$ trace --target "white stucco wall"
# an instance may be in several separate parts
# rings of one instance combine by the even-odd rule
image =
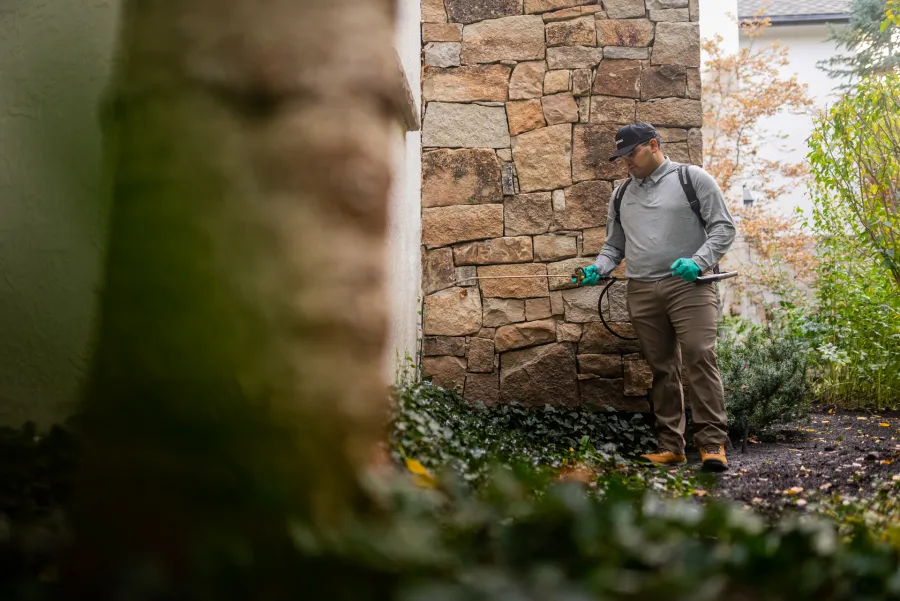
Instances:
[[[769,43],[776,40],[789,47],[789,65],[781,71],[785,77],[796,75],[799,81],[808,85],[808,92],[815,102],[814,110],[822,109],[836,100],[835,89],[839,83],[815,66],[818,61],[835,55],[838,51],[833,42],[827,41],[828,29],[826,25],[772,26],[756,43]],[[761,121],[761,126],[769,131],[779,132],[787,136],[782,142],[770,144],[761,150],[765,158],[795,163],[804,161],[809,149],[806,141],[813,129],[813,114],[806,115],[780,114]],[[811,209],[811,201],[805,186],[796,186],[779,200],[778,206],[784,213],[792,213],[797,206],[806,212]],[[743,35],[740,46],[745,47],[749,42]]]
[[[717,34],[722,37],[722,47],[728,55],[738,52],[740,42],[737,21],[737,0],[700,0],[700,33],[702,41],[713,40]],[[705,65],[708,56],[706,52],[701,52],[701,65]]]
[[[113,0],[47,0],[39,2],[16,1],[0,3],[0,278],[0,424],[18,425],[29,419],[45,425],[69,413],[77,397],[79,383],[85,367],[100,274],[106,215],[100,192],[101,142],[97,125],[97,100],[107,80],[117,7]]]
[[[391,317],[386,373],[387,380],[392,383],[408,357],[415,360],[419,341],[421,264],[420,249],[421,228],[420,207],[421,148],[420,132],[406,132],[398,128],[393,150],[395,168],[389,228],[389,261],[388,265]],[[396,46],[416,103],[417,112],[421,114],[420,64],[420,0],[399,0]]]

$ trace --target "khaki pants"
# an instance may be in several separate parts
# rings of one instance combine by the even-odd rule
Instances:
[[[673,277],[653,282],[628,281],[628,310],[645,358],[651,367],[653,375],[652,399],[660,447],[676,452],[684,450],[685,412],[680,367],[683,358],[691,391],[691,408],[697,446],[727,443],[727,417],[724,400],[724,391],[715,353],[718,301],[714,284],[696,284]]]

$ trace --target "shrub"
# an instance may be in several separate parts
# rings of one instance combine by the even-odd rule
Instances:
[[[808,158],[814,181],[811,192],[814,205],[809,224],[819,239],[817,250],[820,260],[817,272],[816,300],[826,336],[816,347],[815,361],[821,376],[816,383],[818,392],[824,401],[859,408],[870,404],[877,409],[893,406],[900,402],[900,216],[897,201],[900,196],[900,113],[896,110],[900,99],[900,78],[895,74],[863,78],[855,90],[844,97],[817,120],[809,142],[811,150]]]
[[[76,437],[67,429],[57,426],[44,435],[39,435],[33,423],[27,423],[20,429],[0,428],[0,599],[41,599],[37,592],[50,585],[46,580],[47,574],[56,570],[60,553],[67,541],[68,529],[64,506],[70,496],[75,463],[79,455]]]
[[[435,599],[474,600],[520,599],[526,601],[610,599],[615,600],[662,599],[699,601],[724,599],[821,600],[897,599],[900,594],[900,572],[897,551],[859,531],[851,544],[842,544],[832,524],[824,520],[788,518],[769,526],[760,517],[734,506],[715,502],[704,505],[661,499],[645,491],[610,490],[602,500],[573,485],[553,485],[540,497],[524,498],[514,479],[494,484],[496,492],[482,501],[462,500],[440,525],[437,539],[447,546],[453,568],[416,583],[404,583],[400,597],[404,601]]]
[[[732,598],[834,601],[898,599],[900,595],[900,557],[896,548],[859,526],[844,543],[832,523],[823,520],[786,518],[770,524],[751,512],[721,502],[700,503],[665,499],[612,478],[600,496],[588,485],[556,482],[556,473],[514,461],[515,469],[499,465],[495,456],[478,465],[484,480],[477,496],[450,476],[433,489],[415,488],[405,476],[369,480],[372,497],[380,511],[345,521],[340,528],[319,524],[287,523],[278,566],[262,564],[236,546],[232,561],[197,577],[224,601],[246,599],[265,591],[273,598],[314,598],[333,599],[417,601],[437,599],[467,601],[510,599],[529,601],[664,599],[702,601]],[[628,436],[644,430],[612,416],[585,413],[583,421],[561,411],[515,409],[505,425],[466,438],[455,427],[481,425],[504,414],[501,407],[477,411],[463,405],[458,396],[425,383],[401,390],[394,439],[432,459],[482,456],[459,447],[443,456],[440,452],[440,419],[460,445],[483,440],[483,451],[506,449],[516,433],[532,459],[559,461],[569,443],[583,431],[594,433],[599,441],[630,443]],[[64,431],[36,443],[30,430],[0,439],[0,457],[21,448],[29,458],[17,481],[28,486],[8,489],[8,508],[26,508],[13,514],[43,513],[54,503],[65,501],[67,486],[60,487],[59,497],[37,494],[36,481],[66,483],[78,448]],[[34,557],[34,546],[13,541],[21,531],[14,519],[5,539],[0,535],[0,554],[5,564],[17,568],[0,581],[0,598],[15,601],[61,601],[70,597],[58,586],[59,554]],[[121,583],[120,596],[131,599],[185,599],[184,582],[156,580],[149,575],[107,573],[102,576]],[[492,434],[507,442],[485,440]]]
[[[808,416],[807,380],[808,352],[807,346],[797,338],[780,336],[772,327],[760,327],[742,323],[735,328],[728,328],[718,345],[719,365],[725,389],[726,406],[729,414],[729,428],[732,434],[740,436],[743,445],[749,433],[760,433],[780,424],[788,423]]]

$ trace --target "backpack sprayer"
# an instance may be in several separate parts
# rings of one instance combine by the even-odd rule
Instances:
[[[637,340],[637,338],[623,335],[612,329],[603,313],[603,301],[608,295],[610,288],[616,283],[625,279],[611,276],[607,276],[600,279],[608,282],[599,295],[597,310],[604,327],[612,334],[620,339],[630,341]],[[521,275],[517,276],[485,276],[466,278],[461,281],[505,279],[535,279],[566,278],[562,275]],[[699,277],[693,282],[698,285],[706,284],[736,277],[740,274],[736,271],[728,271],[730,272],[712,273]],[[580,286],[586,275],[584,269],[579,266],[570,277]]]

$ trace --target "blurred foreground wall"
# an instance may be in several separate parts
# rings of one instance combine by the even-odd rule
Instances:
[[[44,426],[63,420],[74,410],[82,378],[88,363],[109,207],[101,189],[102,143],[97,115],[98,100],[108,79],[115,38],[119,2],[115,0],[0,0],[0,425],[19,425],[30,419]],[[390,241],[387,271],[390,282],[392,318],[385,362],[385,382],[392,381],[407,356],[415,358],[420,334],[420,126],[408,121],[398,125],[393,152],[396,167],[390,219]],[[420,110],[420,13],[418,0],[399,0],[396,43],[402,70],[411,91],[409,111],[416,116]]]

